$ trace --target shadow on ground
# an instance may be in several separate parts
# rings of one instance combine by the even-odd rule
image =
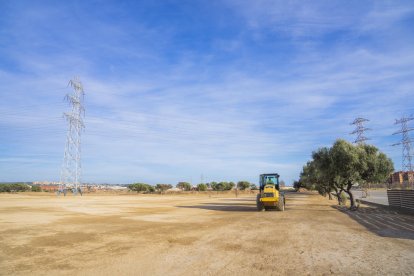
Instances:
[[[224,203],[204,203],[202,204],[208,205],[212,205],[229,206],[247,206],[251,207],[254,206],[254,207],[257,205],[253,205],[248,203],[226,203],[222,202]]]
[[[347,208],[342,206],[332,206],[332,208],[336,209],[346,214],[353,219],[365,227],[372,232],[380,236],[385,237],[408,239],[414,240],[414,216],[406,215],[395,212],[384,208],[368,207],[361,207],[356,211],[351,211]]]
[[[256,199],[257,198],[235,198],[231,199],[227,198],[218,199],[221,201],[254,201],[255,203]]]
[[[197,209],[212,210],[216,211],[237,212],[257,212],[257,210],[256,206],[251,204],[233,203],[205,203],[201,205],[183,206],[178,206],[176,207],[182,208]]]

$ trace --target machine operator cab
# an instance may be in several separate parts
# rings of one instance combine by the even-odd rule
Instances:
[[[260,189],[261,191],[264,190],[265,186],[266,186],[270,185],[275,186],[276,190],[280,191],[279,184],[279,178],[280,176],[276,173],[272,174],[264,174],[260,175]]]

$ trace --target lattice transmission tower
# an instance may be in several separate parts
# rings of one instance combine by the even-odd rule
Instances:
[[[366,140],[371,140],[365,136],[364,133],[364,132],[372,129],[364,127],[364,123],[370,120],[363,118],[357,118],[350,124],[356,126],[355,130],[349,134],[356,134],[357,136],[356,140],[353,142],[357,144],[361,144],[365,143]]]
[[[402,171],[411,171],[413,170],[412,163],[412,159],[411,150],[412,146],[411,143],[412,141],[409,136],[409,131],[410,131],[414,130],[414,128],[410,128],[407,123],[412,120],[414,120],[414,117],[404,117],[400,119],[396,119],[395,124],[397,125],[401,125],[401,130],[394,133],[393,134],[393,135],[402,134],[402,138],[401,142],[393,144],[392,146],[402,145]]]
[[[83,85],[80,80],[76,76],[74,79],[70,80],[68,85],[73,89],[72,93],[68,93],[65,98],[69,103],[72,111],[63,113],[68,125],[68,127],[61,175],[59,191],[65,194],[68,188],[72,189],[75,195],[79,192],[81,193],[80,187],[81,183],[81,134],[84,127],[83,116],[84,118],[85,110],[83,105],[84,95]]]

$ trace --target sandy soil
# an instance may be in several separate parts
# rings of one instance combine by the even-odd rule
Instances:
[[[225,197],[203,195],[169,196],[123,195],[87,195],[82,197],[26,194],[0,194],[0,275],[196,275],[200,274],[207,275],[324,275],[333,274],[384,275],[389,274],[414,275],[414,217],[366,207],[357,212],[349,212],[342,208],[335,207],[333,202],[314,194],[306,193],[289,193],[285,212],[256,212],[254,195],[243,195],[236,198],[232,194]]]

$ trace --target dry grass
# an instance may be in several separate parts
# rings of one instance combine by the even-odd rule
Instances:
[[[256,212],[254,195],[244,194],[235,199],[234,194],[205,194],[165,195],[107,194],[103,195],[89,194],[83,197],[57,197],[52,194],[0,194],[0,275],[131,275],[176,274],[183,275],[206,274],[242,274],[247,275],[278,274],[367,274],[414,274],[414,240],[408,238],[382,237],[345,213],[331,207],[334,203],[314,194],[306,193],[288,194],[286,212]]]

